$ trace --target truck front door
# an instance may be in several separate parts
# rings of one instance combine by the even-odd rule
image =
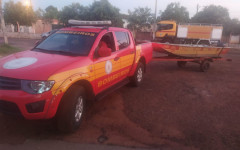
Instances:
[[[96,48],[95,53],[94,67],[95,77],[95,83],[96,92],[98,93],[108,88],[114,84],[114,83],[119,82],[120,78],[120,77],[115,74],[117,73],[121,66],[120,57],[118,57],[118,51],[116,51],[116,48],[114,40],[113,33],[111,32],[107,32],[109,33],[104,34],[101,39],[99,43],[99,46]],[[107,57],[99,57],[97,53],[99,47],[101,42],[104,42],[107,47],[111,49],[111,55]]]

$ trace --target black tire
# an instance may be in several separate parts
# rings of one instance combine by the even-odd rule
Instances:
[[[135,75],[131,77],[130,80],[131,85],[137,87],[142,83],[144,75],[144,65],[140,62],[139,62],[135,72],[134,74]]]
[[[200,65],[200,70],[203,72],[207,72],[210,67],[210,62],[206,60],[204,62],[203,60],[201,64]]]
[[[185,67],[187,62],[185,61],[177,61],[177,65],[180,69],[181,68]]]
[[[57,125],[58,130],[64,133],[71,133],[78,129],[85,114],[86,99],[86,95],[83,87],[78,85],[72,85],[74,86],[70,87],[64,95],[60,103],[56,117]],[[79,111],[79,115],[77,118],[76,113],[78,113]],[[78,112],[77,111],[78,108]]]

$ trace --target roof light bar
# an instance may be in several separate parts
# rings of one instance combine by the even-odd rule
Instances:
[[[113,23],[110,21],[85,21],[73,20],[69,20],[68,23],[72,25],[85,26],[105,26],[110,25]]]

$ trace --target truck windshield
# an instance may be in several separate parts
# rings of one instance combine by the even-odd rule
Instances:
[[[75,31],[64,31],[60,30],[53,34],[43,41],[32,50],[37,51],[48,52],[52,53],[67,54],[81,55],[84,56],[88,55],[92,46],[94,42],[96,37],[96,33],[87,32]]]
[[[173,29],[173,24],[158,24],[158,26],[157,30],[168,30]]]

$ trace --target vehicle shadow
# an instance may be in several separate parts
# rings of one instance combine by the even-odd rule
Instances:
[[[44,139],[53,138],[57,136],[58,136],[57,132],[54,127],[53,120],[37,120],[39,121],[26,120],[22,118],[15,117],[2,114],[0,114],[0,143],[3,144],[21,144],[26,141],[25,140],[29,138],[40,139]]]
[[[96,101],[89,107],[85,117],[80,127],[76,132],[69,134],[64,134],[57,131],[55,127],[54,120],[45,120],[31,121],[13,117],[7,116],[0,114],[0,144],[20,144],[24,143],[27,139],[42,140],[60,140],[69,142],[95,144],[101,144],[125,146],[130,147],[148,147],[151,145],[162,145],[163,141],[157,138],[152,141],[151,135],[148,131],[140,127],[136,124],[131,121],[126,115],[124,111],[124,103],[122,97],[121,89],[114,92],[106,97],[100,101]]]

